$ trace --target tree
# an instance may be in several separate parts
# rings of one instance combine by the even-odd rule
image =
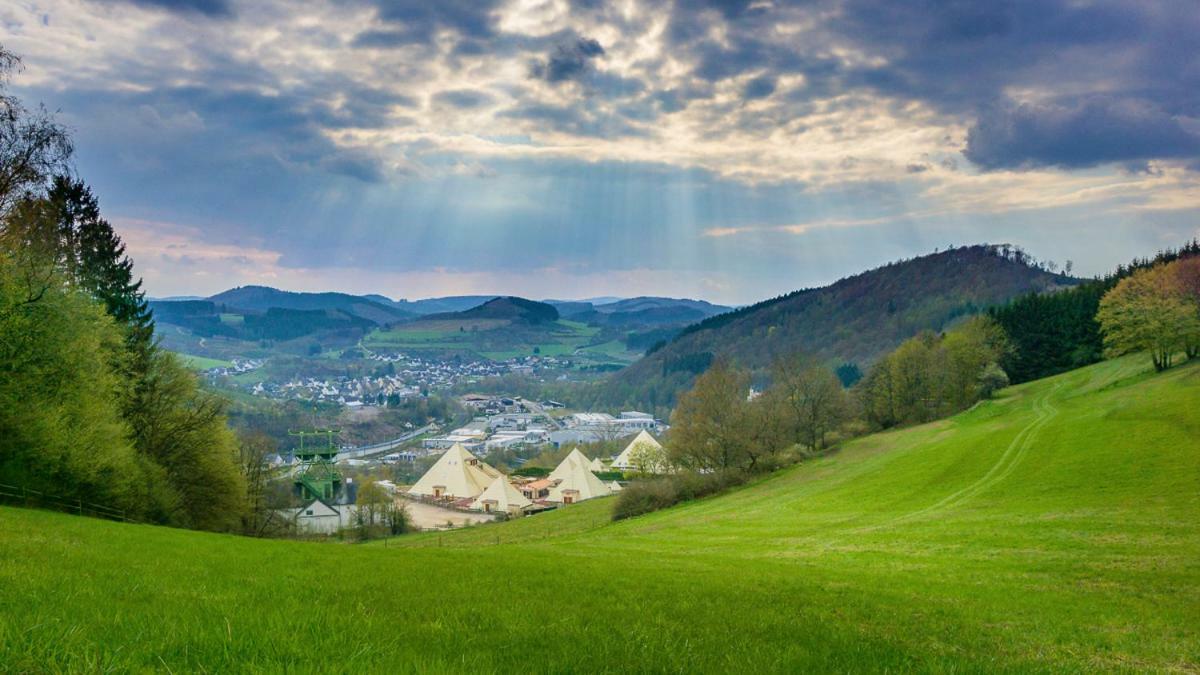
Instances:
[[[746,450],[747,442],[745,431],[747,396],[749,385],[748,377],[723,360],[718,360],[697,379],[691,390],[681,395],[671,418],[672,429],[668,439],[667,451],[672,462],[694,469],[726,469],[753,463]]]
[[[152,355],[146,376],[138,385],[134,401],[127,414],[135,447],[146,457],[162,467],[173,496],[166,510],[157,516],[164,522],[197,529],[230,530],[240,528],[246,493],[245,480],[239,468],[237,444],[225,421],[226,400],[200,389],[197,378],[170,352],[156,350]]]
[[[239,462],[246,486],[246,506],[242,516],[241,532],[246,535],[261,537],[277,533],[288,528],[290,521],[279,515],[285,504],[276,504],[272,498],[274,494],[270,489],[277,472],[269,463],[268,457],[277,451],[275,441],[261,431],[242,431],[237,436]]]
[[[72,150],[68,132],[42,107],[30,112],[18,99],[7,92],[7,85],[12,75],[20,70],[21,64],[17,56],[0,46],[0,218],[8,215],[17,204],[40,193],[50,176],[66,169]]]
[[[1200,257],[1192,257],[1178,260],[1168,266],[1174,278],[1174,283],[1184,299],[1193,309],[1196,314],[1200,316]],[[1184,350],[1187,358],[1192,359],[1200,356],[1200,332],[1193,331],[1185,331],[1184,340]]]
[[[1097,316],[1103,331],[1106,353],[1112,356],[1141,351],[1149,351],[1156,372],[1170,368],[1175,353],[1185,349],[1190,338],[1200,332],[1200,316],[1177,281],[1174,272],[1164,264],[1155,267],[1141,270],[1122,280],[1102,298]]]
[[[778,360],[772,371],[772,385],[768,397],[777,399],[785,413],[792,439],[802,442],[812,453],[823,447],[826,434],[840,423],[845,407],[844,392],[840,380],[830,369],[804,357],[791,357]]]
[[[900,423],[896,397],[896,390],[890,358],[884,357],[872,368],[856,389],[862,410],[867,422],[878,428],[890,428]]]
[[[124,244],[108,222],[100,216],[98,201],[89,187],[81,181],[60,174],[53,179],[48,198],[56,214],[62,257],[70,275],[79,288],[104,304],[109,314],[121,325],[126,327],[126,342],[143,368],[152,346],[154,329],[152,315],[141,289],[142,281],[134,278],[132,260],[127,256]]]

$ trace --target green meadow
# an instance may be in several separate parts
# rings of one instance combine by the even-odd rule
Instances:
[[[1014,388],[949,420],[855,440],[831,455],[775,474],[736,491],[619,523],[609,522],[611,500],[598,500],[508,523],[404,537],[364,546],[253,540],[9,508],[0,511],[0,669],[16,671],[320,671],[359,672],[847,671],[920,670],[983,672],[1195,671],[1200,665],[1200,367],[1190,364],[1156,375],[1145,360],[1126,358]]]
[[[574,321],[560,320],[551,325],[514,329],[508,321],[485,319],[466,321],[422,321],[374,330],[363,338],[363,345],[369,349],[388,350],[458,350],[472,352],[481,357],[496,361],[532,355],[551,356],[576,356],[589,363],[610,363],[625,364],[636,360],[641,354],[627,352],[619,340],[610,340],[594,345],[601,328]]]
[[[228,367],[233,364],[229,361],[183,353],[178,353],[186,366],[195,370],[207,370],[213,368],[224,367]]]

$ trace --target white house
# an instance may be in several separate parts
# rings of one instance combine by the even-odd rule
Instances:
[[[455,443],[438,460],[407,492],[412,495],[431,497],[437,499],[456,499],[477,498],[496,478],[501,476],[500,472],[473,455],[460,444]]]
[[[353,505],[342,505],[332,506],[318,499],[306,505],[292,511],[292,516],[298,530],[308,533],[325,534],[333,534],[344,528],[353,526],[357,507]]]

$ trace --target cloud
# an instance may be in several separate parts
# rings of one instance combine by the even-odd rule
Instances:
[[[1025,169],[1050,166],[1071,169],[1087,168],[1106,163],[1144,162],[1151,159],[1200,157],[1200,130],[1193,126],[1190,131],[1176,118],[1149,101],[1106,97],[1091,97],[1050,103],[995,106],[981,114],[969,132],[964,156],[984,169]]]
[[[742,90],[742,97],[747,100],[751,100],[765,98],[775,92],[777,84],[776,77],[768,75],[764,75],[752,79],[746,82]]]
[[[482,107],[494,101],[494,97],[488,92],[470,89],[461,89],[437,92],[432,99],[434,103],[462,109],[470,109]]]
[[[228,0],[124,0],[131,4],[154,9],[160,9],[181,14],[197,14],[212,18],[221,18],[233,16],[232,7]],[[116,0],[100,0],[106,2],[112,2]]]
[[[581,79],[594,71],[593,60],[604,55],[605,51],[597,40],[585,37],[576,37],[568,41],[556,45],[547,59],[535,61],[531,64],[530,72],[532,77],[554,84]]]

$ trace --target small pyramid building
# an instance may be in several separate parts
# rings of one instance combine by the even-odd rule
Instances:
[[[408,491],[408,494],[439,499],[458,499],[475,498],[482,494],[496,478],[501,477],[501,473],[468,451],[460,443],[455,443],[438,460]]]
[[[566,477],[571,471],[570,467],[576,463],[586,469],[590,470],[591,461],[575,447],[568,455],[547,477],[552,480],[560,480]]]
[[[590,461],[589,469],[594,472],[603,472],[607,471],[607,469],[598,457]]]
[[[590,461],[580,453],[573,451],[550,475],[559,481],[550,489],[546,501],[570,504],[598,497],[611,495],[612,491],[592,473],[589,467]]]
[[[662,445],[646,431],[642,430],[629,444],[612,463],[613,470],[627,471],[644,470],[657,474],[668,473],[670,469],[666,453]]]
[[[507,513],[511,515],[520,515],[525,508],[532,505],[531,501],[522,494],[503,476],[498,476],[471,505],[471,509],[491,513]]]

